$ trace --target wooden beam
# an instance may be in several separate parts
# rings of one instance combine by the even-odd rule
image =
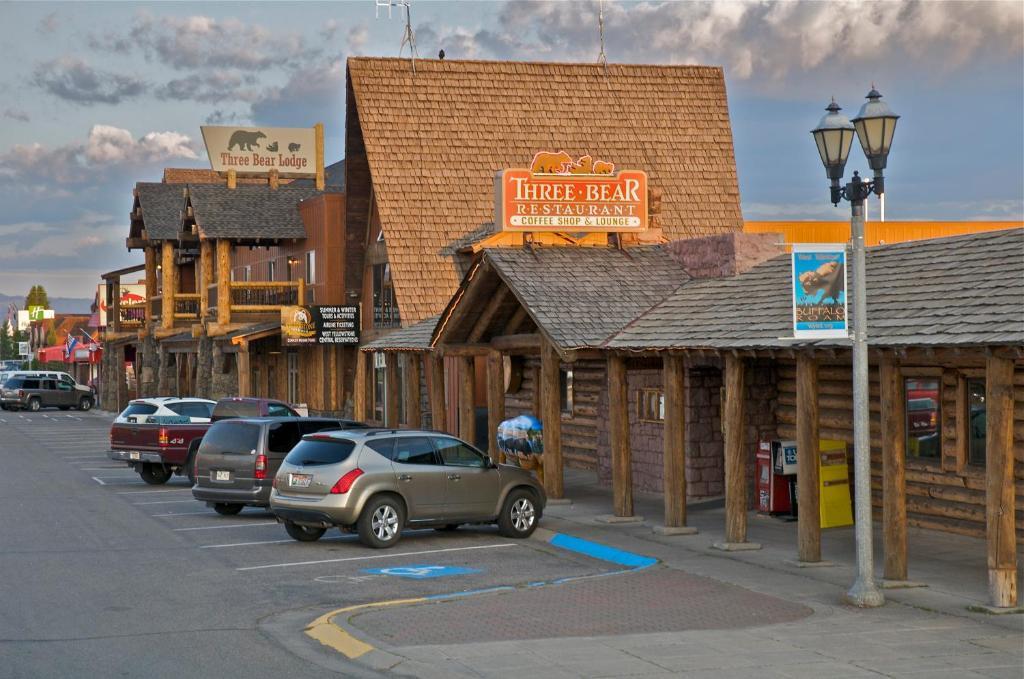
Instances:
[[[564,497],[564,476],[561,443],[560,384],[560,359],[554,346],[545,341],[541,351],[541,366],[539,386],[541,404],[540,413],[543,429],[543,453],[542,457],[545,489],[549,498],[560,499]]]
[[[797,545],[798,561],[812,563],[821,562],[821,535],[819,469],[819,432],[818,363],[813,354],[802,352],[797,357],[796,401],[797,451],[798,540]]]
[[[986,523],[990,604],[996,607],[1011,607],[1017,605],[1017,559],[1016,552],[1013,436],[1014,421],[1013,360],[998,355],[989,355],[986,361],[985,391],[986,425]]]
[[[447,413],[445,393],[445,374],[443,357],[435,353],[430,352],[423,355],[426,362],[428,374],[429,400],[431,413],[432,429],[440,431],[447,431]]]
[[[521,325],[523,320],[527,317],[527,312],[526,308],[520,305],[513,313],[506,325],[502,334],[509,335],[515,334]]]
[[[459,437],[473,445],[475,443],[475,358],[471,356],[463,356],[459,363],[460,375],[458,407],[459,419]]]
[[[542,341],[541,335],[537,333],[530,333],[528,334],[502,335],[493,337],[490,342],[490,346],[498,351],[508,353],[539,353]]]
[[[435,351],[446,356],[466,357],[485,356],[492,350],[491,345],[480,343],[475,344],[458,344],[454,345],[446,344],[439,345],[435,347]]]
[[[236,354],[236,364],[238,383],[238,396],[245,397],[252,395],[251,382],[251,368],[250,361],[249,346],[246,341],[238,345],[238,350]]]
[[[217,269],[216,273],[217,283],[217,324],[223,326],[231,324],[231,290],[230,279],[231,257],[231,245],[229,240],[219,238],[216,242]]]
[[[467,340],[470,344],[478,342],[481,338],[509,293],[508,287],[502,284],[499,288],[487,303],[478,319],[473,326]]]
[[[155,321],[153,313],[151,300],[157,296],[157,258],[155,248],[147,247],[144,252],[145,254],[145,278],[146,294],[145,317],[147,324]]]
[[[212,284],[214,279],[213,262],[213,245],[211,241],[205,239],[200,242],[200,268],[199,287],[198,292],[200,296],[200,320],[206,319],[210,306],[209,293],[209,289]]]
[[[325,187],[325,161],[324,128],[323,123],[316,123],[314,126],[316,154],[315,158],[316,168],[315,186],[318,191],[323,191]]]
[[[747,465],[745,439],[746,425],[744,413],[745,387],[743,359],[729,352],[724,358],[725,369],[724,373],[725,399],[723,406],[726,531],[726,543],[746,543],[747,531],[747,486],[746,469]]]
[[[607,372],[609,400],[609,423],[611,450],[611,462],[614,515],[618,517],[629,517],[633,515],[633,499],[628,396],[628,385],[625,361],[622,356],[612,354],[607,361]],[[545,457],[548,452],[545,446]]]
[[[533,386],[533,391],[531,401],[531,413],[539,419],[541,417],[542,407],[541,389],[542,383],[541,374],[541,370],[539,366],[534,366],[530,369],[531,375],[531,379]]]
[[[368,362],[372,360],[372,353],[359,351],[357,349],[356,356],[356,360],[353,397],[353,415],[354,419],[360,422],[366,422],[368,418],[368,401],[367,397],[368,385]]]
[[[176,286],[176,266],[174,260],[174,247],[172,241],[164,241],[162,245],[162,276],[163,280],[162,297],[162,328],[167,329],[172,328],[174,323],[174,310]]]
[[[421,381],[421,356],[417,353],[405,353],[406,366],[405,377],[405,407],[406,423],[409,428],[418,429],[422,428],[421,397],[420,387]]]
[[[906,446],[906,402],[903,395],[902,380],[895,355],[887,352],[880,357],[879,374],[882,450],[882,516],[884,565],[883,578],[890,580],[906,580],[908,576],[907,545],[907,518],[905,468]]]
[[[685,379],[686,363],[684,357],[669,355],[663,357],[663,378],[665,407],[664,430],[664,523],[666,527],[686,527],[686,463],[685,442],[686,420]]]
[[[498,427],[505,418],[505,388],[504,361],[501,353],[496,351],[487,356],[487,397],[488,419],[488,451],[492,461],[499,463],[504,462],[504,458],[497,445],[497,439]]]
[[[385,362],[385,426],[389,428],[399,428],[399,405],[401,396],[399,384],[398,355],[390,352],[384,352]]]
[[[121,318],[120,301],[121,297],[120,280],[116,278],[112,284],[112,292],[111,303],[109,307],[109,314],[108,323],[115,334],[122,331],[121,325]]]

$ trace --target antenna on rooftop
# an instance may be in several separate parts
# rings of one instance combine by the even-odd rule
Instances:
[[[406,22],[405,29],[399,51],[399,57],[401,57],[407,43],[410,49],[410,56],[413,73],[415,73],[415,60],[418,56],[415,39],[415,35],[411,25],[411,0],[375,0],[375,17],[379,18],[381,8],[387,8],[388,18],[392,18],[392,7],[400,7],[404,8]]]
[[[606,74],[607,74],[607,60],[605,51],[604,18],[604,0],[599,0],[599,6],[598,19],[600,38],[600,50],[597,62],[603,66]]]

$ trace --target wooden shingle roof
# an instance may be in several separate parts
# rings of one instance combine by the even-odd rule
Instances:
[[[225,186],[196,184],[189,186],[189,197],[200,232],[206,238],[259,239],[306,238],[305,227],[299,211],[299,202],[325,193],[337,193],[341,191],[333,187],[327,187],[326,191],[319,191],[312,187],[282,186],[274,190],[266,186],[239,186],[232,190]]]
[[[563,150],[577,158],[586,153],[620,167],[646,170],[652,187],[663,189],[661,221],[666,238],[675,239],[742,230],[742,217],[723,73],[719,67],[622,65],[579,64],[417,60],[414,75],[408,59],[349,58],[348,75],[357,113],[349,122],[360,127],[403,320],[414,323],[441,311],[460,282],[451,256],[451,244],[494,219],[493,179],[500,169],[527,166],[536,151]]]
[[[181,185],[158,183],[138,182],[136,186],[141,214],[142,224],[150,240],[174,240],[178,238],[182,222],[182,211],[184,207],[184,191]]]

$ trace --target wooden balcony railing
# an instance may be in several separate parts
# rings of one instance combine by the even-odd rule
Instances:
[[[231,282],[231,313],[261,313],[276,312],[283,306],[301,304],[305,297],[305,284],[303,280],[297,281],[273,282]]]
[[[144,301],[140,302],[132,302],[124,304],[119,307],[119,312],[120,322],[122,327],[138,328],[144,324],[145,320],[146,306],[147,302]]]
[[[174,299],[174,318],[177,320],[199,320],[200,310],[200,294],[196,293],[176,293]]]

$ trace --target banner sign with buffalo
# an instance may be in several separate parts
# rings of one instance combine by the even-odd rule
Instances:
[[[317,143],[315,128],[287,128],[212,126],[202,126],[201,130],[212,169],[222,174],[234,169],[238,176],[265,176],[275,169],[281,177],[315,177],[317,173]]]
[[[496,223],[501,230],[519,232],[636,232],[648,229],[648,209],[647,176],[642,170],[616,170],[612,163],[585,155],[576,160],[565,151],[551,152],[545,151],[535,154],[530,168],[506,169],[498,173],[495,179],[496,205]]]
[[[359,310],[357,306],[346,306],[309,305],[305,306],[286,306],[281,308],[281,331],[282,345],[288,347],[323,345],[354,345],[359,343]]]
[[[846,251],[845,244],[794,244],[792,254],[792,277],[794,337],[800,339],[846,338],[849,334],[847,303]]]

